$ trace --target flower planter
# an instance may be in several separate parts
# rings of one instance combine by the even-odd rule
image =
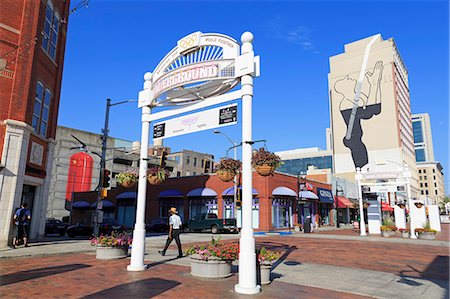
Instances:
[[[256,166],[255,167],[256,172],[262,176],[268,176],[272,174],[274,172],[275,168],[272,166],[265,164],[264,165],[260,165]]]
[[[220,259],[215,257],[211,257],[207,260],[202,260],[199,255],[191,255],[190,259],[191,267],[191,274],[194,276],[206,278],[223,278],[231,276],[232,272],[231,271],[231,261],[224,261]]]
[[[120,183],[120,185],[126,188],[130,188],[134,186],[137,183],[134,181],[124,181]]]
[[[228,182],[233,180],[236,174],[232,172],[228,171],[217,171],[217,174],[220,180],[222,180],[224,182]]]
[[[161,184],[162,180],[161,180],[156,176],[147,176],[148,182],[152,185],[157,185]]]
[[[257,279],[258,283],[263,284],[270,284],[271,280],[271,274],[272,264],[259,264],[258,267],[257,275],[259,275],[259,277]]]
[[[390,230],[384,230],[386,231],[382,231],[382,236],[385,237],[389,237],[395,235],[395,232]]]
[[[433,232],[420,232],[422,233],[418,233],[418,237],[419,239],[430,240],[434,240],[436,238],[436,234]]]
[[[114,259],[118,259],[127,257],[128,251],[128,246],[118,247],[111,247],[97,246],[96,249],[96,258],[99,259],[105,260]]]
[[[294,226],[294,231],[296,232],[300,232],[301,231],[301,227],[299,226]]]
[[[404,232],[403,231],[401,235],[402,237],[403,238],[409,238],[410,237],[409,232],[405,231]]]

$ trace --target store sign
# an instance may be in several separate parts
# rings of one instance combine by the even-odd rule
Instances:
[[[172,137],[219,127],[236,124],[237,122],[237,104],[229,105],[211,109],[196,113],[168,120],[158,123],[153,126],[153,139],[158,139]]]
[[[318,187],[317,190],[317,195],[319,196],[320,202],[327,203],[332,203],[334,202],[333,195],[331,191],[332,190],[321,188]]]

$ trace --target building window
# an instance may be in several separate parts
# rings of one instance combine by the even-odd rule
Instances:
[[[205,160],[202,159],[201,162],[201,167],[204,168],[204,164]]]
[[[422,177],[425,179],[423,180],[427,180],[427,176]]]
[[[435,169],[433,169],[432,172],[435,173]]]
[[[422,176],[419,176],[419,180],[422,180]]]
[[[429,193],[429,191],[427,190],[425,190],[426,195],[430,194]]]
[[[423,187],[423,183],[420,183],[420,187]]]
[[[42,47],[49,55],[53,59],[55,59],[56,55],[59,27],[60,20],[58,13],[54,9],[51,1],[48,1],[47,4],[45,17],[45,21],[43,33]]]
[[[428,186],[428,184],[426,182],[425,185],[426,189]]]
[[[189,165],[190,163],[190,156],[187,156],[187,159],[186,164]]]
[[[419,121],[415,121],[417,122],[413,122],[412,125],[413,129],[414,143],[419,143],[424,142],[423,134],[422,129],[422,123]]]
[[[32,127],[34,128],[35,132],[42,136],[46,137],[48,124],[50,106],[51,98],[51,93],[49,89],[44,88],[43,84],[38,81],[36,85],[36,90],[34,106],[33,110]]]
[[[436,180],[436,176],[434,174],[433,179],[434,180]]]
[[[193,166],[196,167],[197,165],[197,159],[195,156],[193,159]]]
[[[424,175],[426,173],[426,169],[424,169],[423,171]]]
[[[422,189],[421,191],[421,195],[424,195],[424,191]]]
[[[438,195],[438,193],[436,189],[435,191],[435,195]]]
[[[417,149],[415,150],[416,156],[416,162],[424,162],[425,160],[425,150],[423,149]]]
[[[419,173],[422,173],[422,170],[419,169]]]
[[[197,174],[194,170],[193,175],[194,176]]]
[[[434,183],[434,187],[437,187],[437,185],[438,184]]]

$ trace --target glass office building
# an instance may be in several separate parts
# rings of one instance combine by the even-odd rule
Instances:
[[[332,169],[332,155],[325,155],[327,156],[312,157],[292,159],[287,159],[283,160],[283,164],[277,171],[293,175],[307,174],[308,166],[314,166],[318,169]]]

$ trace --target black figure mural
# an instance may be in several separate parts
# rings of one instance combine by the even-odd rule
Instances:
[[[357,90],[357,81],[348,75],[342,79],[336,81],[334,85],[334,90],[342,97],[339,108],[342,116],[347,126],[347,130],[343,140],[345,146],[350,149],[352,157],[355,167],[362,167],[368,163],[368,155],[366,146],[362,141],[363,131],[361,125],[361,120],[368,120],[381,113],[381,83],[383,68],[383,61],[377,61],[371,71],[366,72],[359,95],[359,97],[355,97]]]

